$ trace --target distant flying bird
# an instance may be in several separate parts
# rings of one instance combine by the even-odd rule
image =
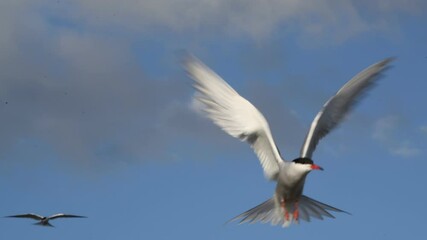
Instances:
[[[27,213],[29,214],[24,214],[8,216],[6,217],[21,218],[29,218],[40,221],[34,224],[37,225],[46,226],[55,227],[49,223],[49,220],[52,220],[58,218],[86,218],[85,216],[81,216],[68,214],[60,213],[52,215],[48,217],[46,217],[31,213]]]
[[[311,170],[324,170],[319,166],[313,163],[312,155],[320,139],[324,137],[340,123],[361,97],[379,78],[382,73],[393,59],[388,58],[370,66],[355,76],[348,82],[331,98],[325,103],[319,113],[315,116],[301,149],[300,156],[292,161],[283,159],[273,139],[268,123],[260,111],[247,100],[241,96],[219,76],[200,61],[194,57],[190,56],[185,63],[185,67],[189,75],[194,81],[194,86],[197,91],[195,98],[200,104],[203,111],[213,122],[230,135],[248,143],[257,155],[263,168],[266,178],[277,182],[275,193],[272,198],[230,220],[240,220],[240,223],[269,222],[273,225],[281,224],[284,228],[294,222],[298,223],[300,219],[310,222],[310,217],[321,219],[325,216],[335,218],[329,211],[340,212],[344,211],[312,199],[302,194],[306,177]]]

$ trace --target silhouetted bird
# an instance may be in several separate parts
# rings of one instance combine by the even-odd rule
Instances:
[[[24,214],[8,216],[6,217],[21,218],[29,218],[40,221],[34,224],[37,225],[46,226],[55,227],[49,223],[49,220],[52,220],[58,218],[86,218],[85,216],[81,216],[68,214],[60,213],[52,215],[48,217],[46,217],[31,213],[27,213],[29,214]]]

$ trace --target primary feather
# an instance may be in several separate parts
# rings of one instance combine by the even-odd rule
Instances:
[[[87,218],[84,216],[75,215],[60,213],[56,214],[55,214],[48,217],[48,219],[64,218]]]
[[[43,216],[38,215],[36,214],[31,213],[27,214],[23,214],[8,216],[6,217],[22,218],[29,218],[37,220],[39,220],[43,219]]]
[[[263,168],[266,177],[272,180],[276,178],[279,171],[279,165],[282,159],[273,139],[268,123],[260,111],[244,98],[242,97],[229,85],[219,76],[198,60],[194,58],[190,58],[186,64],[186,68],[191,78],[195,81],[194,86],[198,91],[196,98],[201,104],[208,117],[217,125],[227,133],[236,138],[238,138],[249,143],[258,157]]]
[[[300,156],[306,158],[311,158],[314,151],[320,139],[325,136],[338,125],[357,102],[358,99],[379,79],[380,73],[387,68],[387,64],[393,60],[392,58],[388,58],[370,66],[355,76],[340,89],[336,94],[336,95],[329,99],[324,105],[313,121],[307,134],[303,145],[301,149]]]

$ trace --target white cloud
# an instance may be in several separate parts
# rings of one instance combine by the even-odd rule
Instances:
[[[148,161],[154,159],[170,159],[174,152],[169,150],[177,138],[199,127],[199,123],[185,107],[177,109],[175,103],[187,97],[188,87],[182,79],[169,81],[146,76],[143,64],[139,65],[132,51],[130,42],[118,36],[103,36],[97,32],[71,30],[66,27],[57,26],[48,21],[40,9],[46,6],[43,1],[0,1],[0,105],[1,122],[0,127],[0,163],[25,161],[25,157],[19,157],[20,152],[30,153],[28,149],[21,146],[20,142],[36,142],[36,146],[45,145],[47,149],[31,154],[31,161],[42,160],[50,156],[81,166],[96,165],[97,167],[120,161]]]
[[[380,144],[384,146],[388,149],[390,154],[397,156],[408,158],[418,156],[422,153],[421,149],[417,147],[410,141],[400,132],[403,128],[404,122],[401,117],[395,116],[388,116],[377,120],[374,127],[374,131],[372,135],[373,139],[377,140]]]
[[[216,37],[221,36],[247,37],[255,39],[263,39],[271,37],[277,32],[284,32],[299,37],[303,43],[314,38],[320,42],[342,42],[360,34],[368,32],[385,33],[398,31],[400,18],[406,16],[420,15],[427,10],[427,2],[423,0],[406,1],[402,0],[379,0],[375,1],[363,0],[327,0],[323,1],[313,0],[125,0],[121,1],[111,0],[91,0],[61,1],[35,0],[3,0],[0,4],[1,20],[0,27],[3,31],[1,41],[8,41],[7,31],[16,31],[16,27],[23,27],[9,22],[19,22],[18,18],[25,16],[29,23],[36,25],[43,21],[40,14],[46,14],[50,19],[63,21],[72,25],[79,25],[86,30],[94,29],[108,31],[114,28],[125,34],[155,32],[164,30],[182,34],[191,33],[196,33],[200,36]]]
[[[415,147],[409,146],[404,143],[400,144],[402,145],[396,147],[396,148],[391,149],[391,152],[395,155],[408,158],[411,157],[419,156],[421,154],[421,150]]]
[[[399,123],[399,118],[396,116],[387,116],[376,121],[374,128],[374,131],[372,135],[373,138],[381,142],[387,142],[391,140],[391,136],[392,136],[396,128]]]
[[[122,35],[168,31],[186,36],[233,37],[267,38],[279,31],[295,33],[302,38],[313,37],[343,41],[361,33],[378,29],[392,25],[393,13],[412,14],[425,9],[424,1],[416,0],[408,4],[397,4],[404,1],[383,0],[380,4],[346,0],[341,1],[289,0],[156,0],[87,0],[65,1],[37,0],[2,0],[0,6],[0,100],[9,104],[1,104],[2,122],[0,126],[0,159],[10,159],[6,155],[15,149],[16,143],[23,139],[36,139],[44,142],[61,158],[83,162],[94,160],[102,162],[120,159],[136,159],[144,161],[153,157],[165,158],[169,148],[186,134],[197,133],[198,140],[220,132],[207,121],[196,119],[183,103],[190,95],[190,89],[177,76],[171,76],[171,66],[161,65],[169,80],[155,79],[144,72],[144,68],[161,67],[152,63],[140,63],[132,50],[132,41],[141,40],[138,44],[148,48],[152,46],[142,41],[145,37],[127,38]],[[269,120],[279,146],[298,149],[300,141],[293,142],[293,138],[303,138],[303,127],[286,105],[276,106],[283,89],[269,87],[262,92],[256,86],[256,103]],[[366,17],[367,11],[371,17]]]
[[[315,37],[336,42],[344,41],[363,32],[376,31],[387,31],[391,28],[397,28],[396,20],[400,14],[406,14],[413,15],[427,10],[427,3],[423,0],[413,0],[409,2],[401,0],[362,1],[352,0],[344,0],[340,1],[332,0],[319,1],[315,0],[177,0],[126,0],[122,1],[108,0],[77,0],[75,4],[75,10],[69,14],[76,21],[81,21],[93,26],[110,27],[115,26],[136,31],[144,31],[156,29],[167,29],[183,33],[190,32],[213,34],[224,33],[233,36],[251,37],[257,39],[267,38],[279,30],[291,33],[296,33],[303,39],[309,39]]]

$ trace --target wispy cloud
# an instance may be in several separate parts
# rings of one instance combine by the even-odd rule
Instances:
[[[196,118],[184,103],[188,97],[191,90],[183,79],[183,74],[176,74],[168,65],[156,67],[168,72],[172,81],[146,74],[146,69],[150,69],[151,65],[139,62],[132,50],[132,43],[119,35],[107,36],[94,32],[81,31],[68,26],[62,26],[60,21],[52,23],[41,9],[46,8],[53,1],[1,1],[0,6],[0,104],[0,162],[18,162],[25,158],[16,153],[30,151],[20,143],[31,142],[35,146],[46,146],[45,151],[37,151],[38,156],[31,156],[32,161],[48,157],[58,159],[81,166],[102,166],[113,162],[148,161],[155,159],[171,159],[178,150],[170,144],[201,127],[204,123]]]
[[[403,143],[400,145],[393,149],[391,149],[391,152],[395,155],[396,155],[409,158],[410,157],[414,157],[419,155],[422,153],[421,149],[411,146],[409,146],[409,143]]]
[[[41,15],[33,13],[31,9],[21,6],[19,16],[10,15],[13,21],[0,21],[1,33],[7,37],[0,40],[0,49],[4,54],[0,54],[0,116],[0,157],[1,163],[24,161],[25,157],[16,153],[29,151],[21,142],[30,142],[37,146],[46,146],[45,151],[37,151],[37,155],[31,156],[32,160],[49,157],[78,166],[93,167],[106,166],[110,164],[174,159],[185,151],[186,156],[201,154],[209,155],[199,147],[197,151],[191,151],[193,147],[181,143],[190,138],[192,145],[205,141],[207,145],[214,143],[222,151],[231,151],[228,143],[237,141],[226,136],[208,121],[200,118],[188,107],[192,90],[183,71],[176,72],[178,62],[154,66],[150,62],[142,64],[133,52],[132,41],[118,36],[106,36],[93,32],[81,31],[67,27],[53,26]],[[280,90],[271,91],[267,89],[258,93],[259,102],[266,101],[269,106],[273,98],[281,96]],[[284,105],[279,111],[274,111],[271,121],[288,119],[287,109]],[[289,136],[294,128],[288,127],[292,130],[280,129],[277,133],[280,145],[282,136]],[[164,78],[156,74],[147,74],[153,67],[168,75]],[[4,15],[5,9],[0,7],[0,20]]]
[[[386,116],[376,121],[373,132],[372,137],[384,146],[389,150],[390,154],[394,155],[408,158],[417,156],[421,154],[422,150],[416,146],[402,134],[399,130],[402,129],[404,124],[402,119],[397,116]]]
[[[262,0],[236,1],[220,0],[216,1],[200,0],[128,0],[124,1],[98,0],[54,1],[46,0],[5,0],[0,2],[0,117],[0,157],[2,161],[12,161],[8,154],[19,149],[19,142],[42,142],[59,158],[78,163],[94,162],[99,163],[118,161],[149,161],[153,159],[172,159],[183,147],[178,147],[180,141],[189,136],[204,141],[216,141],[225,145],[224,141],[236,141],[228,137],[223,137],[218,129],[207,121],[197,118],[188,107],[192,91],[182,73],[176,73],[177,63],[163,62],[157,65],[152,63],[153,58],[162,58],[150,51],[151,44],[142,41],[137,43],[142,47],[141,53],[135,54],[135,41],[141,40],[141,35],[151,35],[164,31],[186,37],[188,32],[200,37],[243,37],[251,39],[269,38],[279,30],[296,33],[303,38],[318,37],[331,37],[337,41],[344,41],[358,34],[376,29],[394,16],[390,13],[414,14],[425,9],[425,1],[411,1],[410,5],[403,1],[383,0],[381,6],[371,1],[330,1]],[[258,86],[247,87],[248,96],[257,99],[254,103],[268,118],[278,144],[298,149],[305,130],[295,115],[291,113],[291,108],[280,100],[284,90],[273,86]],[[269,60],[276,52],[274,47],[264,58]],[[282,61],[282,56],[278,55],[268,66]],[[149,74],[154,69],[165,75]],[[145,57],[146,62],[140,60],[141,55]],[[293,88],[287,90],[291,96]]]
[[[257,39],[269,38],[280,29],[300,36],[303,41],[315,37],[326,41],[341,42],[365,32],[387,32],[391,29],[396,30],[399,24],[395,24],[400,15],[411,15],[423,13],[427,8],[426,2],[422,0],[414,0],[409,2],[401,0],[364,1],[350,0],[337,1],[333,0],[320,1],[312,0],[219,0],[214,1],[206,0],[186,0],[182,1],[168,0],[129,0],[125,1],[101,0],[78,0],[65,6],[67,10],[62,12],[62,17],[66,16],[74,21],[102,28],[115,26],[137,32],[153,31],[153,29],[164,29],[171,31],[184,33],[219,34],[226,34],[230,36],[242,36]]]

